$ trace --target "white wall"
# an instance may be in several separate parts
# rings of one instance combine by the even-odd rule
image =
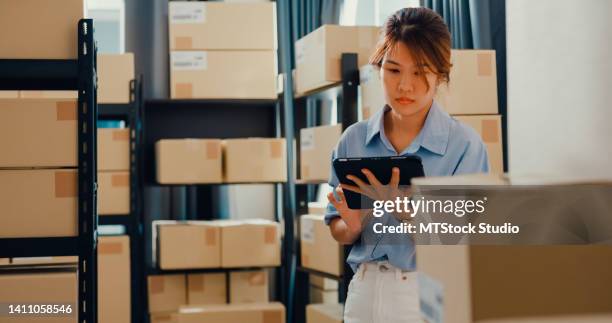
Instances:
[[[507,27],[508,114],[509,171],[516,174],[534,173],[559,174],[600,178],[605,177],[612,178],[612,2],[607,0],[506,0]]]

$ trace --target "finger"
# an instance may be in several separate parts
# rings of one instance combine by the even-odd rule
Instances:
[[[342,201],[344,201],[346,204],[346,198],[344,194],[343,189],[339,189],[341,190],[338,190],[338,193]]]
[[[363,192],[363,191],[360,187],[352,185],[346,184],[341,184],[342,188],[357,193],[362,194]],[[340,192],[338,193],[342,195],[341,196],[344,200],[344,195],[343,191],[341,194]]]
[[[365,175],[369,182],[371,186],[382,186],[382,185],[375,176],[370,170],[364,168],[363,170],[362,168],[362,173]]]
[[[336,199],[333,193],[334,192],[329,192],[327,196],[329,202],[337,209],[339,209],[339,203]]]
[[[352,181],[356,184],[362,189],[365,189],[369,184],[366,183],[358,177],[353,175],[347,175],[347,179],[348,179]]]
[[[392,188],[396,188],[399,186],[400,176],[400,172],[399,168],[395,167],[393,167],[392,170],[391,178],[389,184]]]

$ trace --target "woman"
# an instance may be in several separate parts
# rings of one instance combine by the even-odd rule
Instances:
[[[451,45],[450,33],[442,18],[433,11],[423,8],[404,8],[389,17],[383,28],[384,36],[370,60],[371,64],[379,67],[386,103],[385,107],[369,119],[350,126],[343,134],[333,154],[333,158],[388,156],[415,154],[421,157],[426,176],[444,176],[465,173],[488,172],[488,159],[486,149],[480,137],[474,130],[450,117],[433,99],[438,85],[449,81]],[[371,229],[366,226],[361,211],[348,209],[342,190],[349,190],[375,197],[383,190],[388,191],[390,185],[397,186],[400,171],[394,167],[390,184],[382,185],[370,185],[351,175],[347,176],[356,185],[340,185],[333,170],[330,182],[336,194],[330,193],[326,216],[333,238],[344,244],[354,244],[347,260],[355,273],[350,284],[345,306],[344,323],[421,322],[417,289],[414,245],[409,236],[402,235],[401,243],[385,241],[392,238],[387,235],[367,241]],[[373,173],[364,168],[363,172],[371,184],[379,184]],[[391,221],[400,221],[391,216]]]

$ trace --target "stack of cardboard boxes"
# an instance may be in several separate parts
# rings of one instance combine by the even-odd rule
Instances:
[[[160,184],[187,184],[222,183],[286,182],[287,178],[286,171],[286,151],[285,138],[242,138],[240,139],[162,139],[155,144],[157,180]]]
[[[172,1],[169,5],[169,33],[171,88],[170,92],[173,99],[209,98],[222,99],[226,98],[241,99],[276,99],[277,62],[276,11],[274,2],[249,3],[201,2]]]
[[[203,322],[218,320],[229,321],[243,317],[243,315],[269,316],[283,320],[269,322],[284,322],[284,309],[281,304],[269,302],[269,270],[251,268],[274,267],[280,265],[280,225],[272,221],[252,219],[239,221],[232,220],[194,221],[181,222],[173,221],[153,221],[153,248],[154,264],[162,270],[214,269],[229,268],[229,271],[202,273],[151,275],[148,278],[149,311],[153,322],[196,320]]]
[[[103,323],[130,323],[132,307],[131,302],[131,274],[130,251],[130,236],[122,235],[120,236],[101,236],[98,240],[98,322]]]
[[[437,103],[456,119],[475,129],[481,136],[487,148],[491,173],[503,173],[503,155],[501,125],[501,117],[498,113],[497,82],[495,51],[491,50],[452,50],[451,61],[453,65],[450,75],[450,83],[439,86],[435,99]],[[378,68],[371,65],[366,65],[360,68],[361,101],[361,109],[363,120],[368,118],[384,107],[385,103],[382,85]]]

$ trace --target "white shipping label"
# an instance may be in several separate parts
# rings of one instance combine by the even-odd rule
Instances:
[[[301,226],[300,230],[301,230],[300,236],[302,241],[308,243],[314,243],[315,239],[314,232],[314,221],[308,220],[302,220],[301,222]]]
[[[173,70],[207,70],[207,52],[203,51],[177,51],[175,52],[171,52],[171,65]]]
[[[183,24],[206,23],[206,10],[205,3],[201,2],[170,2],[169,13],[169,19],[171,24]]]
[[[304,61],[304,42],[302,41],[297,41],[295,44],[295,62],[296,66],[299,65],[301,65]]]
[[[360,69],[360,83],[363,84],[364,84],[370,81],[371,77],[372,77],[373,69],[368,66],[366,66]]]
[[[304,150],[313,150],[315,147],[315,140],[314,129],[310,128],[306,128],[301,130],[300,136],[301,144],[301,149]]]
[[[427,322],[432,323],[444,323],[444,293],[442,284],[430,276],[422,272],[418,272],[419,293],[420,303],[420,309],[422,318]]]

